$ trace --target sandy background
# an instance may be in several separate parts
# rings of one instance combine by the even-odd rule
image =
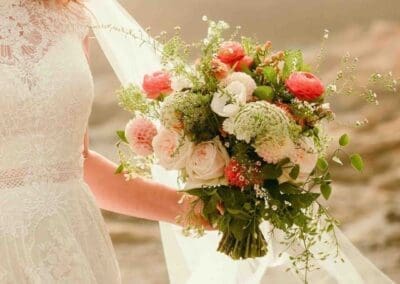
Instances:
[[[306,49],[308,57],[313,58],[318,50],[322,33],[325,28],[331,30],[326,63],[322,69],[322,78],[328,79],[335,75],[342,55],[347,51],[360,58],[360,80],[365,80],[372,71],[392,71],[400,78],[400,0],[324,0],[291,1],[251,0],[246,1],[230,0],[120,0],[144,27],[151,26],[154,35],[163,30],[171,31],[177,25],[182,27],[185,38],[190,41],[202,37],[205,32],[205,26],[201,19],[202,14],[214,19],[225,19],[233,26],[241,24],[244,33],[273,41],[276,49],[290,47]],[[336,134],[346,131],[353,135],[351,149],[361,152],[365,158],[367,167],[363,175],[356,175],[351,171],[335,168],[336,185],[330,209],[342,222],[342,228],[366,256],[396,281],[400,283],[400,95],[396,96],[382,93],[380,107],[367,106],[360,109],[356,99],[349,100],[341,99],[331,102],[340,116],[339,123],[332,126],[332,133]],[[157,223],[121,216],[104,212],[120,260],[124,283],[162,284],[168,282]],[[114,130],[122,128],[129,117],[118,108],[115,101],[114,90],[118,87],[118,83],[94,41],[91,61],[96,87],[96,99],[90,123],[92,148],[115,160],[114,141]],[[369,124],[362,128],[349,127],[350,123],[365,117],[369,118]]]

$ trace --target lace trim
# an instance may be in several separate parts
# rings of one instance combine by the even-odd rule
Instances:
[[[29,185],[33,185],[41,183],[62,183],[70,180],[82,178],[82,168],[75,166],[77,165],[59,163],[59,164],[49,166],[13,169],[4,170],[0,171],[0,189],[8,188],[15,188]]]
[[[33,73],[34,65],[39,62],[60,39],[64,35],[70,34],[77,36],[82,40],[87,35],[90,24],[90,18],[84,7],[75,3],[71,3],[67,7],[58,9],[47,7],[33,0],[10,0],[0,5],[0,64],[14,66],[19,69],[20,76],[29,87],[34,86],[36,81]]]

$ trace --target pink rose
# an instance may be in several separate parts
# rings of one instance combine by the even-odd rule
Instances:
[[[129,122],[126,126],[125,131],[125,135],[133,152],[141,156],[147,156],[153,153],[153,149],[152,144],[153,138],[157,135],[157,131],[156,127],[153,122],[145,118],[141,117],[137,117],[129,121]]]
[[[252,57],[248,56],[245,56],[235,64],[235,71],[240,72],[250,68],[254,61]]]
[[[307,72],[296,72],[291,74],[289,78],[286,81],[286,86],[289,92],[299,99],[309,101],[314,100],[320,97],[324,93],[325,89],[323,84],[320,79],[311,73]]]
[[[227,41],[222,43],[219,50],[217,55],[218,57],[223,63],[231,65],[235,64],[238,61],[242,59],[245,55],[245,51],[241,44],[238,42],[231,41]]]
[[[162,94],[166,95],[173,91],[171,85],[172,83],[170,75],[167,72],[163,71],[158,71],[151,74],[149,74],[144,76],[143,85],[143,89],[147,95],[148,98],[152,99],[156,99]]]

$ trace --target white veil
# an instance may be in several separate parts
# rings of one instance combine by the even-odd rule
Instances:
[[[204,238],[194,239],[183,237],[180,228],[169,224],[161,223],[160,225],[164,250],[171,284],[226,284],[291,283],[302,283],[302,279],[297,275],[284,270],[290,265],[288,252],[278,257],[277,253],[280,252],[279,243],[273,239],[269,238],[269,252],[267,256],[259,259],[242,261],[234,261],[216,251],[219,238],[216,232],[208,233]],[[161,67],[160,60],[154,48],[155,43],[149,44],[152,40],[140,26],[124,9],[116,0],[88,0],[87,7],[93,15],[94,32],[105,54],[123,86],[131,83],[140,84],[144,74],[157,70]],[[360,253],[337,228],[336,233],[344,262],[338,262],[332,257],[318,263],[321,269],[311,273],[308,278],[310,283],[321,283],[360,284],[364,283],[379,284],[394,283],[364,257]],[[177,174],[173,172],[168,172],[159,167],[153,167],[153,177],[157,181],[177,187]],[[333,249],[332,247],[321,242],[315,250],[324,251]],[[268,240],[268,223],[263,223],[263,230]],[[126,31],[131,31],[131,35],[126,35]],[[117,31],[122,28],[125,32]]]

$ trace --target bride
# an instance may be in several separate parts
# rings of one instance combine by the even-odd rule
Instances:
[[[93,82],[87,60],[88,54],[88,29],[93,17],[100,23],[114,24],[144,32],[119,5],[115,0],[93,0],[86,8],[85,3],[75,0],[0,0],[0,260],[0,283],[84,283],[97,283],[112,284],[121,282],[120,274],[114,251],[100,212],[96,204],[105,209],[124,214],[171,223],[175,223],[175,217],[185,211],[187,204],[179,204],[180,195],[172,188],[176,186],[168,174],[158,170],[154,176],[163,183],[157,183],[139,178],[126,182],[122,175],[114,175],[115,165],[100,155],[84,148],[82,156],[82,143],[87,125],[93,98]],[[242,262],[233,262],[214,252],[215,234],[211,233],[206,237],[197,241],[181,238],[174,228],[163,224],[162,228],[165,251],[172,284],[221,283],[259,283],[263,277],[270,283],[295,283],[296,279],[283,272],[275,271],[274,267],[284,267],[285,259],[273,258]],[[140,80],[142,73],[157,65],[157,57],[151,55],[151,50],[140,45],[141,38],[134,40],[102,30],[96,30],[96,35],[112,66],[123,84]],[[318,273],[309,283],[393,283],[362,257],[344,237],[340,237],[347,264],[322,263],[325,273]]]
[[[173,222],[183,209],[178,203],[180,195],[169,187],[139,178],[126,183],[123,176],[114,174],[115,165],[96,153],[87,150],[84,164],[81,156],[83,139],[93,99],[93,83],[87,60],[87,35],[90,18],[82,3],[66,0],[0,0],[0,221],[0,283],[120,283],[120,274],[114,251],[100,212],[89,188],[93,191],[99,206],[108,210],[149,219]]]

